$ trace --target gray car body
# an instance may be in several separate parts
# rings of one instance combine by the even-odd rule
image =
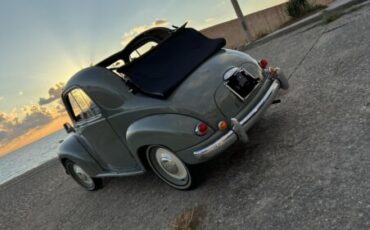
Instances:
[[[231,128],[230,119],[234,117],[241,117],[248,113],[264,94],[273,81],[264,74],[255,59],[244,53],[227,49],[222,49],[199,66],[166,100],[149,97],[140,93],[132,94],[120,77],[112,71],[102,67],[90,67],[80,71],[71,78],[66,85],[62,97],[65,103],[67,92],[77,87],[82,89],[96,104],[100,109],[102,115],[81,124],[74,122],[75,132],[70,133],[59,147],[58,152],[61,161],[70,160],[81,166],[91,177],[118,176],[134,175],[142,173],[146,171],[145,152],[148,146],[157,145],[164,146],[172,150],[187,164],[197,164],[209,159],[199,159],[194,156],[193,150],[204,147],[221,137],[227,130],[220,131],[217,125],[219,121],[226,120]],[[261,79],[259,84],[251,93],[245,101],[239,99],[225,87],[223,77],[226,71],[234,67],[243,68]],[[194,129],[200,121],[205,122],[210,128],[206,135],[202,136],[195,135]],[[66,105],[68,113],[72,112]]]

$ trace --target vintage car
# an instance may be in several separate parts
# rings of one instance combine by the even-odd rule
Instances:
[[[266,60],[257,61],[245,53],[224,48],[226,42],[224,38],[212,39],[206,37],[196,30],[183,26],[178,28],[156,28],[150,29],[137,36],[122,50],[91,67],[79,71],[66,83],[62,96],[62,100],[73,124],[65,123],[64,127],[69,134],[59,146],[58,156],[67,173],[80,185],[90,191],[100,188],[104,177],[130,176],[144,173],[150,167],[159,178],[174,188],[183,190],[193,188],[197,177],[193,166],[209,160],[222,153],[235,142],[248,140],[246,132],[261,116],[270,104],[280,102],[275,99],[279,89],[288,89],[288,83],[278,68],[268,68]]]

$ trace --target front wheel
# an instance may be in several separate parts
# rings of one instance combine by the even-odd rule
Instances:
[[[147,157],[149,164],[158,177],[172,187],[181,190],[187,190],[191,189],[195,187],[194,177],[191,175],[195,173],[191,169],[177,157],[173,152],[166,148],[159,146],[155,146],[148,149],[147,153]]]
[[[71,176],[76,182],[87,190],[89,191],[93,191],[98,189],[102,187],[102,178],[93,178],[88,175],[82,168],[73,162],[68,160],[65,162],[65,166],[67,170]]]

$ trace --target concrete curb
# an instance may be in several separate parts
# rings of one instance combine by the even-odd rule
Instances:
[[[332,8],[330,8],[330,6],[327,8],[323,10],[324,15],[326,13],[331,13],[341,11],[348,7],[350,7],[350,6],[363,3],[368,2],[368,0],[353,0],[349,1],[345,3],[344,3]]]
[[[327,8],[322,10],[295,23],[286,27],[273,32],[265,37],[264,37],[253,42],[241,48],[241,50],[247,50],[252,48],[266,43],[274,39],[282,36],[292,32],[307,25],[311,24],[315,22],[320,21],[325,18],[325,16],[341,11],[350,6],[362,3],[369,1],[370,0],[350,0],[350,1],[340,4],[336,6],[330,6],[330,4]]]

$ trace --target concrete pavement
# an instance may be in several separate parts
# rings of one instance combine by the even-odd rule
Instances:
[[[85,192],[67,176],[58,162],[53,161],[15,180],[0,187],[0,229],[165,229],[180,213],[189,208],[200,207],[202,211],[200,229],[370,229],[370,79],[370,5],[345,15],[326,25],[309,25],[246,51],[257,58],[267,57],[273,65],[280,65],[290,78],[291,89],[289,93],[282,97],[282,103],[271,107],[260,122],[249,132],[250,142],[245,146],[236,144],[222,156],[202,167],[203,183],[196,190],[183,192],[171,189],[150,173],[142,176],[111,179],[103,189],[96,192]]]
[[[327,16],[350,8],[354,5],[361,4],[369,4],[370,2],[369,0],[335,0],[325,9],[320,11],[306,17],[292,24],[275,31],[269,34],[264,37],[253,42],[247,45],[246,48],[250,49],[250,48],[258,46],[268,42],[278,37],[285,35],[305,26],[324,20]]]

